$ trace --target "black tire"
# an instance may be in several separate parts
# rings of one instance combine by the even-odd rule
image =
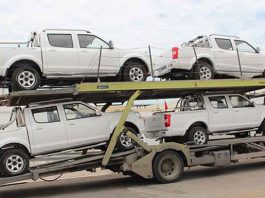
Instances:
[[[208,138],[208,134],[205,128],[200,126],[195,126],[193,127],[188,131],[187,136],[187,141],[189,142],[193,142],[197,145],[202,145],[207,143],[209,136]]]
[[[244,138],[249,137],[249,132],[243,132],[241,133],[237,133],[233,135],[237,138]]]
[[[145,65],[142,64],[137,62],[129,62],[125,67],[122,74],[124,82],[125,81],[131,81],[135,82],[146,81],[146,79],[148,75],[147,69],[146,69]]]
[[[205,61],[203,61],[199,60],[194,67],[193,72],[193,76],[192,74],[193,79],[200,80],[207,80],[214,79],[214,71],[212,65]]]
[[[153,169],[154,179],[155,179],[160,183],[170,183],[178,181],[181,177],[183,173],[184,169],[184,163],[182,157],[177,153],[173,151],[169,150],[159,153],[154,159],[153,162]]]
[[[29,157],[25,151],[21,149],[10,149],[5,151],[4,152],[0,159],[0,165],[1,171],[3,174],[3,175],[8,177],[10,176],[14,176],[23,174],[29,171]],[[13,168],[13,172],[12,170]]]
[[[134,148],[134,144],[132,140],[127,136],[126,137],[126,132],[129,131],[135,134],[136,135],[138,135],[137,130],[131,127],[126,127],[127,131],[126,129],[125,132],[121,133],[121,134],[118,139],[117,143],[117,147],[119,151],[126,151],[130,150]],[[127,143],[127,147],[126,145]]]
[[[30,90],[34,90],[38,88],[41,84],[41,79],[40,75],[37,70],[29,66],[20,66],[16,68],[12,74],[11,81],[11,85],[12,91]]]

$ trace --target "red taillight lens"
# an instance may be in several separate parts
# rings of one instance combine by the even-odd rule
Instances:
[[[177,47],[173,47],[172,50],[172,58],[174,59],[178,59],[179,53],[179,48]]]
[[[170,114],[166,114],[164,115],[165,123],[165,127],[170,127],[171,125],[171,115]]]

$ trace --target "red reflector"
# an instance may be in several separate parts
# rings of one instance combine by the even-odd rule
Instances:
[[[179,48],[177,47],[173,47],[172,50],[172,58],[174,59],[178,59],[179,52]]]
[[[165,127],[170,127],[171,125],[171,115],[170,114],[166,114],[164,115],[165,123]]]

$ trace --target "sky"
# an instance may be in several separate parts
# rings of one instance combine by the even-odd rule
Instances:
[[[0,0],[0,41],[23,41],[28,39],[30,32],[50,28],[57,28],[86,29],[102,37],[107,41],[112,40],[116,47],[130,48],[145,47],[149,45],[168,49],[174,46],[177,46],[186,41],[190,40],[198,35],[215,33],[239,36],[248,41],[254,46],[258,46],[265,50],[265,0],[194,0],[92,0]]]

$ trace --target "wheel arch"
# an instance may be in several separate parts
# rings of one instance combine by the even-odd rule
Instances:
[[[9,68],[7,69],[6,73],[6,77],[7,79],[11,79],[11,77],[15,69],[19,67],[20,64],[29,64],[27,65],[37,70],[41,77],[42,75],[42,73],[40,65],[35,61],[34,61],[30,59],[20,59],[22,60],[18,60],[11,64]]]
[[[204,61],[208,63],[212,66],[214,72],[215,74],[215,67],[214,63],[212,59],[208,57],[203,57],[205,56],[201,57],[198,57],[198,61]],[[195,60],[197,59],[193,60],[192,67],[192,73],[194,71],[197,64],[197,60]]]
[[[188,162],[187,157],[183,152],[184,151],[174,149],[172,148],[167,148],[165,149],[160,151],[155,154],[152,160],[152,164],[153,164],[157,156],[162,153],[167,151],[171,151],[178,154],[182,158],[184,165],[184,167],[187,167],[188,166]]]
[[[187,130],[186,129],[186,134],[194,127],[199,126],[204,128],[204,130],[205,128],[207,132],[208,131],[208,127],[206,123],[202,121],[197,121],[195,122],[189,126]]]
[[[148,65],[146,61],[138,57],[131,57],[129,58],[124,61],[120,70],[120,74],[122,74],[123,71],[126,66],[129,66],[127,65],[131,62],[141,63],[140,64],[144,65],[145,68],[149,75],[150,71]]]
[[[20,143],[9,143],[1,147],[1,151],[2,153],[5,149],[6,150],[13,148],[18,148],[23,150],[28,154],[26,155],[30,156],[30,152],[28,148],[24,145]]]

